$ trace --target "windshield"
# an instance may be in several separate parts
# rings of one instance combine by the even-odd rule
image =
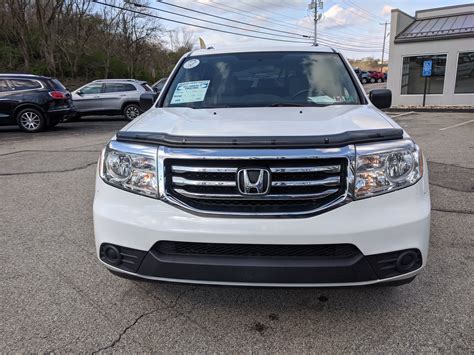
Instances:
[[[360,98],[346,67],[339,56],[334,53],[272,52],[270,53],[239,53],[199,56],[189,57],[183,62],[166,94],[163,103],[163,107],[188,107],[197,109],[202,108],[280,106],[319,106],[353,104],[360,104]]]

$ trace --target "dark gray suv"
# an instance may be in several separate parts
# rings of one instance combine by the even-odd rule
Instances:
[[[105,79],[103,80],[96,80],[72,92],[72,96],[78,116],[93,115],[124,115],[126,119],[132,120],[139,116],[142,112],[139,105],[139,102],[141,94],[152,91],[151,87],[144,81],[140,81],[133,79]]]

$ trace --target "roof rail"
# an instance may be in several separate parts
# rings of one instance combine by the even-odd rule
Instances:
[[[140,80],[134,79],[118,79],[115,78],[111,79],[97,79],[92,81],[95,82],[99,82],[114,81],[118,81],[125,82],[123,81],[132,82],[140,82]]]

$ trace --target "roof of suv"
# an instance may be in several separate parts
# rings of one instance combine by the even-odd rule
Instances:
[[[22,78],[46,80],[55,79],[54,77],[45,76],[39,75],[30,74],[14,73],[2,73],[1,72],[0,77],[20,77]]]
[[[110,82],[130,82],[132,83],[143,84],[147,82],[145,81],[135,79],[100,79],[92,81],[95,82],[105,83]]]
[[[284,46],[266,46],[238,47],[219,49],[212,48],[195,50],[190,52],[190,56],[199,56],[216,54],[235,53],[260,52],[312,52],[335,53],[339,53],[331,47],[322,46],[304,45],[286,45]]]

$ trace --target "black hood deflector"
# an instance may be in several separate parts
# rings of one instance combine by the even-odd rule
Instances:
[[[348,131],[341,133],[329,135],[307,136],[263,136],[239,137],[219,136],[215,137],[211,136],[181,136],[171,135],[164,133],[157,133],[130,131],[119,131],[117,134],[117,141],[136,143],[153,144],[171,147],[188,148],[303,148],[328,148],[345,146],[351,144],[376,142],[399,139],[403,139],[403,130],[395,128],[383,129]]]

